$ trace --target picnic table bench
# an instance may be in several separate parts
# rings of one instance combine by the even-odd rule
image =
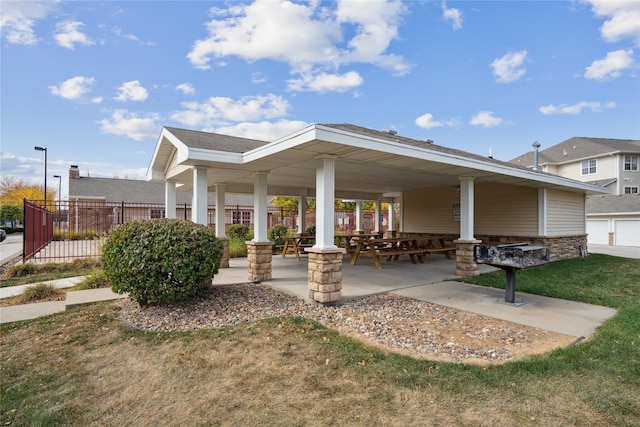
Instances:
[[[285,242],[281,254],[283,258],[288,254],[294,254],[297,260],[300,260],[300,254],[303,253],[305,248],[313,247],[312,238],[308,236],[296,236],[294,237],[289,237],[285,238]]]
[[[407,255],[413,264],[423,263],[423,249],[413,247],[413,238],[392,238],[390,239],[358,239],[357,243],[350,262],[354,266],[360,256],[369,257],[373,259],[375,267],[379,269],[382,268],[380,261],[381,256],[389,261],[393,259],[397,260],[400,255]]]

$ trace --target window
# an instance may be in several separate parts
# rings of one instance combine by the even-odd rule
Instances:
[[[582,167],[581,171],[582,175],[595,174],[597,170],[597,162],[596,158],[591,160],[587,160],[582,162]]]
[[[150,215],[151,219],[165,218],[165,210],[163,209],[151,209],[150,211]]]
[[[625,186],[624,189],[624,194],[638,194],[639,192],[639,187],[637,186]]]
[[[233,211],[233,224],[241,224],[249,226],[251,225],[251,212],[249,211]]]
[[[624,170],[627,171],[638,171],[639,160],[639,156],[635,155],[625,155],[624,158]]]

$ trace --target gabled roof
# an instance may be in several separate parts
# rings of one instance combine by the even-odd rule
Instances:
[[[225,191],[236,193],[252,193],[256,173],[267,173],[268,194],[314,196],[316,184],[316,171],[319,159],[328,157],[335,158],[335,194],[337,198],[371,200],[411,189],[432,187],[459,186],[461,177],[472,177],[476,183],[499,182],[537,188],[553,188],[584,193],[601,193],[609,192],[591,185],[555,175],[531,170],[507,162],[437,145],[425,140],[417,140],[400,136],[393,132],[375,130],[349,124],[313,124],[278,140],[270,142],[164,127],[161,131],[147,174],[148,181],[174,180],[185,190],[192,189],[194,168],[206,168],[208,186],[225,185]]]
[[[574,137],[546,149],[539,151],[538,158],[539,165],[552,164],[560,164],[574,162],[580,160],[600,157],[612,154],[640,154],[640,140],[633,140],[602,138]],[[510,161],[511,163],[526,167],[532,167],[534,160],[534,152],[530,151]]]
[[[112,178],[79,177],[81,178],[69,178],[69,200],[82,199],[89,199],[98,201],[134,203],[145,203],[164,204],[164,184],[162,183]],[[253,196],[225,193],[225,205],[253,206]],[[192,204],[192,193],[177,191],[176,196],[177,204]],[[208,197],[208,202],[211,206],[216,204],[215,192],[209,192]]]
[[[640,194],[624,194],[622,195],[598,195],[588,196],[586,203],[587,214],[612,214],[631,213],[640,214]]]

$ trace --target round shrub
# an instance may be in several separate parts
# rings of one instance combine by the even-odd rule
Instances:
[[[248,238],[250,230],[248,226],[240,224],[236,224],[229,227],[226,231],[226,236],[230,239],[238,239],[246,241]]]
[[[165,303],[184,300],[195,295],[204,288],[218,271],[223,250],[223,245],[215,236],[214,231],[204,226],[187,220],[169,219],[155,219],[144,221],[136,221],[124,224],[115,229],[106,240],[103,247],[102,262],[105,274],[115,292],[122,293],[127,292],[131,298],[143,306],[155,303]]]
[[[285,225],[279,224],[275,224],[272,228],[268,230],[267,235],[268,239],[274,243],[274,247],[280,246],[284,245],[285,238],[289,235],[289,229]]]

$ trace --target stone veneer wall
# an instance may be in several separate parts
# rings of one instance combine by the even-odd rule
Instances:
[[[331,251],[311,248],[306,250],[309,254],[308,267],[308,282],[309,296],[312,300],[322,304],[331,304],[336,302],[341,298],[342,280],[342,270],[343,250]]]
[[[532,244],[538,244],[549,245],[550,251],[550,259],[556,260],[563,259],[576,258],[586,254],[587,242],[587,234],[551,237],[531,236],[498,236],[476,235],[475,237],[480,240],[485,244],[496,244],[526,242]]]
[[[258,242],[246,241],[248,253],[247,255],[248,265],[248,280],[255,283],[265,281],[271,280],[272,276],[272,242]]]

